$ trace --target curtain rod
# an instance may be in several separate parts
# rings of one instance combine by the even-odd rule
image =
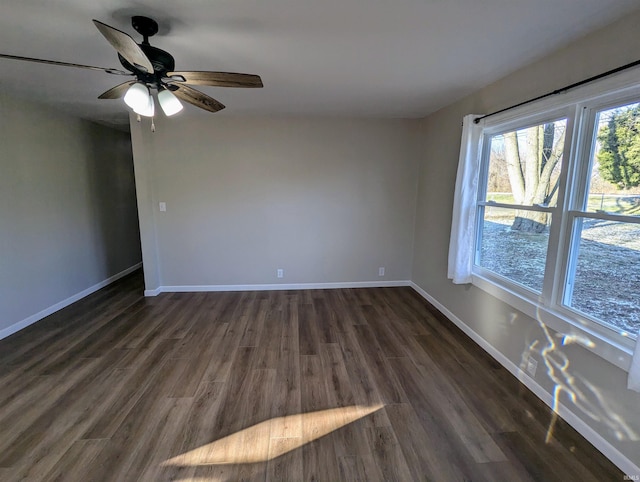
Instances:
[[[640,60],[638,60],[622,66],[605,72],[586,79],[566,86],[562,88],[553,91],[508,107],[502,109],[477,118],[473,121],[477,124],[484,119],[512,109],[555,95],[565,92],[569,90],[597,80],[634,67],[640,65]]]

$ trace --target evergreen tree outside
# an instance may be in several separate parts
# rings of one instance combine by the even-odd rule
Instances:
[[[630,108],[619,109],[612,112],[607,123],[601,127],[597,137],[600,147],[597,157],[600,174],[603,179],[622,189],[626,190],[640,185],[640,104],[636,104]]]

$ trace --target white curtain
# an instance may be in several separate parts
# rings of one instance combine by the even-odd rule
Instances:
[[[464,117],[463,122],[462,138],[455,190],[451,234],[448,261],[448,278],[457,284],[470,283],[474,252],[476,206],[482,146],[482,120],[477,125],[474,121],[479,115],[470,114]]]
[[[628,389],[640,392],[640,332],[639,332],[630,368],[628,375]]]

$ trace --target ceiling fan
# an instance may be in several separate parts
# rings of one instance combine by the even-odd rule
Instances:
[[[132,16],[132,27],[143,36],[143,41],[139,45],[130,35],[97,20],[92,20],[98,30],[117,51],[120,62],[126,71],[115,69],[4,54],[0,54],[0,58],[26,61],[103,71],[110,74],[132,76],[136,77],[108,90],[100,95],[98,99],[118,99],[124,97],[124,102],[140,116],[154,117],[155,107],[152,93],[157,90],[157,100],[166,116],[171,116],[182,110],[181,100],[210,112],[216,112],[225,108],[223,104],[189,85],[229,87],[262,88],[263,84],[260,76],[251,74],[204,71],[175,71],[175,62],[173,56],[165,51],[150,45],[149,38],[158,33],[158,23],[152,19],[142,16]]]

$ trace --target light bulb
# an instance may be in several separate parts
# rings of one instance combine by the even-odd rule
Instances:
[[[127,105],[135,111],[138,112],[138,110],[145,109],[149,102],[149,89],[143,83],[136,82],[128,89],[124,97],[124,100]]]
[[[142,107],[138,109],[134,107],[134,112],[135,112],[140,115],[147,117],[153,117],[154,115],[155,110],[153,98],[151,94],[148,94],[147,99],[147,103]]]
[[[158,94],[158,100],[161,107],[166,116],[171,116],[176,114],[182,110],[183,106],[179,100],[171,91],[167,89],[162,89]]]

